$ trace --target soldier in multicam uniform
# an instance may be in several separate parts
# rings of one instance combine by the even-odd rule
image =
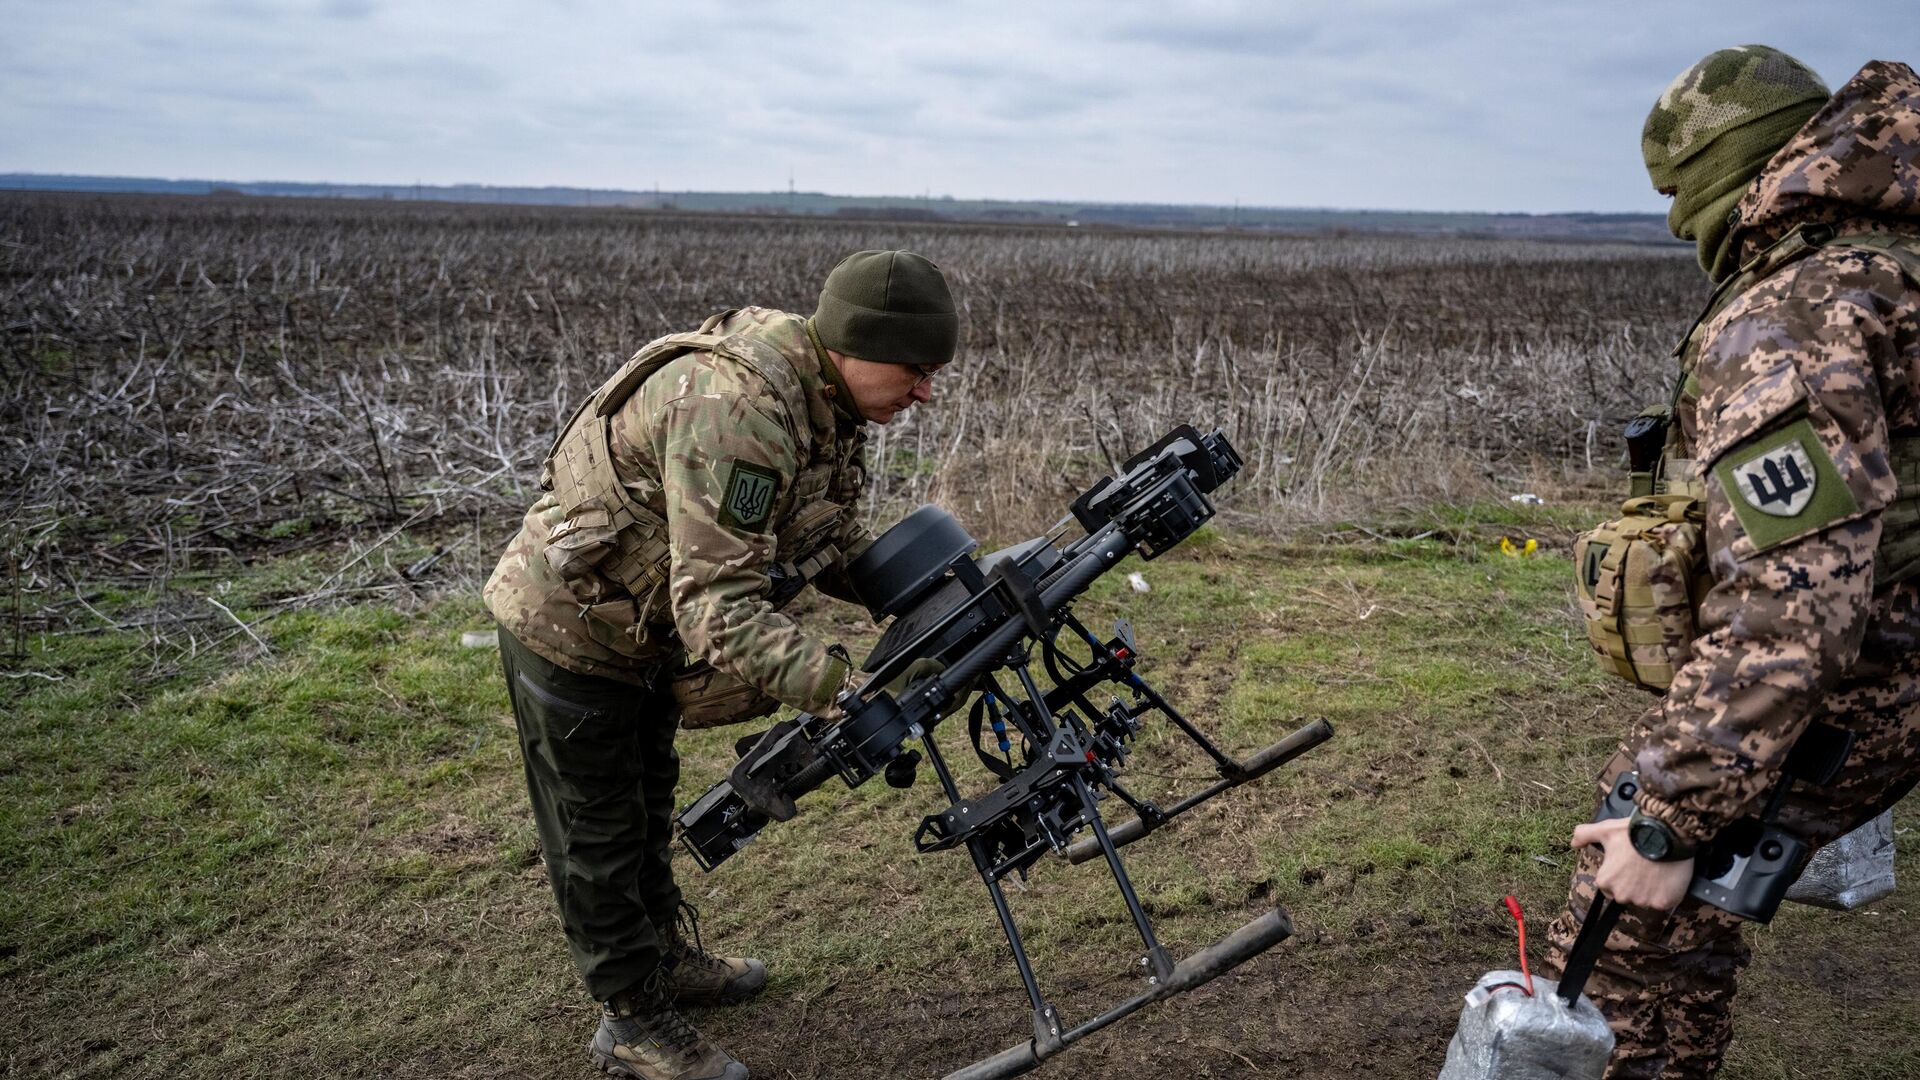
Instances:
[[[1572,839],[1581,852],[1568,908],[1552,925],[1552,939],[1561,963],[1596,889],[1629,906],[1587,988],[1617,1033],[1611,1077],[1699,1077],[1717,1070],[1728,1041],[1735,977],[1750,959],[1735,918],[1686,896],[1695,850],[1733,822],[1754,815],[1778,782],[1783,758],[1814,722],[1852,731],[1857,739],[1836,781],[1826,786],[1795,785],[1777,821],[1817,848],[1880,814],[1920,779],[1920,304],[1920,79],[1903,63],[1871,62],[1832,96],[1814,73],[1779,51],[1752,46],[1715,52],[1679,76],[1650,114],[1642,141],[1654,186],[1675,198],[1669,222],[1677,237],[1697,241],[1700,264],[1720,287],[1681,351],[1683,384],[1668,456],[1677,469],[1690,463],[1705,504],[1711,586],[1698,612],[1701,634],[1663,699],[1639,720],[1600,777],[1603,794],[1622,770],[1637,769],[1641,783],[1633,817],[1581,826]]]
[[[604,1008],[589,1056],[604,1071],[651,1080],[745,1080],[747,1069],[689,1027],[675,1005],[732,1002],[757,993],[767,980],[764,963],[708,954],[672,876],[669,845],[678,760],[673,747],[676,725],[703,726],[765,714],[780,703],[823,714],[855,674],[845,652],[804,634],[778,607],[809,582],[840,599],[854,599],[841,569],[871,541],[854,512],[864,483],[861,459],[865,422],[887,423],[902,410],[930,399],[932,371],[952,360],[960,323],[945,280],[934,264],[910,252],[868,251],[849,256],[828,276],[813,318],[753,307],[711,316],[696,332],[663,337],[640,350],[584,403],[553,445],[536,500],[484,590],[501,630],[503,658],[536,823],[573,960],[589,992]]]

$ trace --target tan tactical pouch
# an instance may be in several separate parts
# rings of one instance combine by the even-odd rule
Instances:
[[[766,716],[779,708],[779,702],[756,687],[718,670],[703,660],[680,665],[671,672],[669,685],[676,704],[680,728],[695,730],[727,725]]]
[[[1712,584],[1705,553],[1704,504],[1688,495],[1655,495],[1628,499],[1622,506],[1623,515],[1577,537],[1574,549],[1579,597],[1589,639],[1604,669],[1646,689],[1664,692],[1691,653],[1699,605]]]

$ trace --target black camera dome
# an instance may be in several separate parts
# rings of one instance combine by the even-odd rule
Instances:
[[[896,615],[911,606],[945,574],[954,561],[973,552],[979,545],[951,513],[935,505],[923,506],[880,535],[862,555],[847,566],[846,574],[856,595],[876,619]]]

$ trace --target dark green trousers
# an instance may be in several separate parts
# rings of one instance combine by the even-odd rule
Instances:
[[[669,849],[679,761],[673,745],[677,723],[670,694],[556,667],[503,630],[499,634],[504,669],[520,741],[534,817],[572,958],[589,993],[601,1002],[648,979],[663,958],[663,942],[682,897],[672,875]]]

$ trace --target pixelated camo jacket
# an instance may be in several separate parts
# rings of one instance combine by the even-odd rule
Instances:
[[[1702,636],[1662,702],[1643,719],[1633,750],[1643,783],[1641,807],[1696,843],[1759,808],[1795,739],[1815,718],[1856,730],[1858,754],[1913,754],[1920,735],[1920,579],[1876,586],[1873,572],[1887,509],[1903,489],[1890,450],[1891,436],[1920,433],[1920,292],[1885,253],[1831,246],[1787,265],[1748,289],[1706,326],[1694,374],[1699,387],[1678,418],[1707,479],[1708,547],[1714,585],[1702,607]],[[1904,64],[1874,61],[1840,89],[1770,162],[1738,207],[1750,254],[1805,222],[1831,222],[1840,233],[1888,231],[1920,236],[1920,79]]]

